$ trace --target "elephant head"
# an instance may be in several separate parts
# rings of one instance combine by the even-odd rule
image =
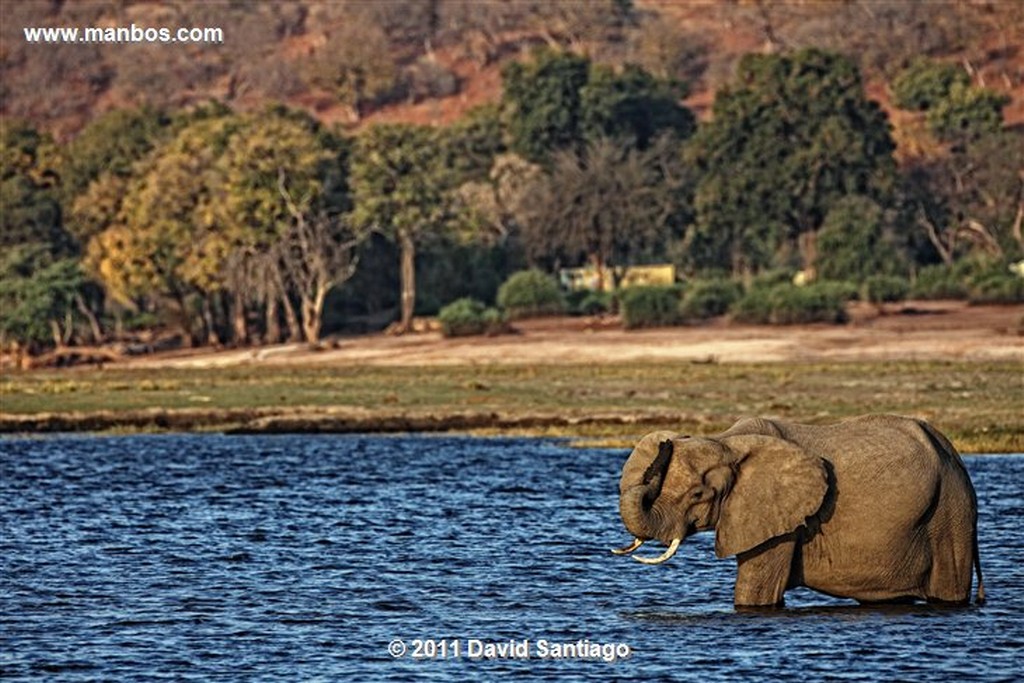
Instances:
[[[828,475],[823,461],[795,444],[772,436],[744,435],[703,438],[682,437],[670,432],[658,431],[641,438],[624,466],[620,482],[620,513],[625,526],[636,537],[632,545],[613,551],[617,554],[629,554],[647,540],[657,539],[669,548],[658,558],[633,558],[653,565],[668,560],[686,537],[696,532],[714,529],[716,534],[716,556],[724,557],[748,551],[771,539],[795,531],[821,508],[828,488]]]

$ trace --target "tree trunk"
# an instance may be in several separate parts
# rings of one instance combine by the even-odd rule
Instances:
[[[60,349],[65,346],[63,337],[60,326],[58,321],[54,319],[50,319],[49,322],[52,337],[56,348]]]
[[[802,258],[804,271],[813,278],[816,271],[816,263],[818,255],[817,246],[817,241],[818,233],[812,230],[809,230],[801,233],[798,237],[798,248]]]
[[[237,290],[234,293],[234,298],[232,310],[232,324],[234,341],[236,345],[241,346],[247,344],[247,333],[245,315],[246,315],[245,308],[244,299],[241,291]]]
[[[98,344],[102,343],[103,334],[98,320],[96,316],[88,306],[80,293],[76,291],[75,296],[76,306],[81,314],[85,317],[89,325],[93,343]]]
[[[325,301],[329,288],[325,287],[318,287],[312,299],[304,299],[302,303],[303,315],[303,323],[307,341],[311,344],[319,343],[322,326],[322,314]]]
[[[183,338],[182,343],[185,348],[192,348],[195,344],[196,340],[193,336],[193,330],[192,319],[189,313],[185,295],[175,288],[171,293],[171,297],[177,306],[179,315],[178,326],[181,334]]]
[[[298,341],[302,339],[303,335],[295,309],[287,294],[282,293],[280,299],[285,316],[286,324],[289,331],[289,339],[292,341]]]
[[[411,236],[408,232],[404,231],[399,234],[399,243],[401,255],[401,318],[399,332],[404,333],[411,331],[415,304],[416,289],[415,280],[415,243]]]
[[[217,335],[215,323],[209,296],[204,296],[202,308],[204,322],[206,329],[207,344],[211,346],[220,346],[220,341],[219,336]]]
[[[278,299],[275,293],[269,293],[266,299],[266,323],[265,343],[274,344],[280,343],[281,339],[281,329],[279,317]]]
[[[1012,229],[1012,235],[1020,247],[1024,247],[1024,230],[1022,230],[1022,226],[1024,226],[1024,202],[1019,202]]]

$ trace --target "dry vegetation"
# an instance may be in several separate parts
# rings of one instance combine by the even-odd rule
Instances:
[[[396,338],[373,337],[342,341],[338,350],[317,352],[288,347],[239,352],[171,354],[94,369],[6,373],[1,383],[0,431],[67,431],[228,429],[246,432],[325,432],[462,431],[586,437],[622,446],[651,428],[670,428],[692,433],[715,432],[743,415],[762,415],[823,423],[866,412],[895,412],[933,420],[964,452],[1024,452],[1024,345],[1014,325],[1024,312],[1021,307],[965,307],[951,304],[928,313],[877,316],[862,310],[851,325],[766,328],[724,325],[629,333],[562,319],[522,323],[520,336],[467,342],[443,340],[433,333]],[[762,355],[767,347],[775,354],[771,363]]]
[[[107,109],[145,104],[175,108],[217,98],[240,110],[278,101],[307,109],[326,122],[359,125],[369,122],[451,123],[473,107],[500,97],[500,65],[539,45],[560,45],[608,63],[637,62],[657,75],[678,78],[690,84],[689,107],[706,117],[715,90],[727,81],[738,58],[746,52],[820,46],[854,55],[867,75],[870,95],[887,104],[886,81],[914,55],[953,60],[969,69],[977,83],[1013,96],[1004,116],[1011,126],[1024,121],[1023,4],[996,0],[965,0],[941,2],[791,0],[787,2],[636,0],[628,17],[614,10],[616,3],[571,1],[482,3],[474,0],[413,0],[264,3],[201,3],[113,2],[86,0],[73,3],[3,2],[0,59],[4,82],[3,114],[29,120],[66,138]],[[224,45],[173,47],[162,45],[28,45],[23,38],[23,26],[126,26],[133,23],[142,26],[221,26],[227,34]],[[59,83],[61,88],[40,88],[39,83]]]

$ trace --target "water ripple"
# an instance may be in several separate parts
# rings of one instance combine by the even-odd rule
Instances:
[[[1021,674],[1024,643],[1024,549],[1019,482],[1024,480],[1024,456],[967,457],[979,497],[981,549],[989,601],[983,608],[943,609],[930,606],[862,607],[800,589],[787,595],[788,609],[776,612],[737,612],[731,607],[735,562],[715,560],[711,536],[698,536],[668,565],[652,569],[613,557],[606,551],[627,539],[617,515],[617,482],[623,451],[567,449],[556,441],[435,437],[161,435],[0,440],[0,677],[15,680],[381,680],[493,678],[506,673],[550,681],[600,680],[628,676],[693,680],[757,679],[936,680],[1010,680]],[[531,640],[530,659],[412,658],[414,640],[457,641],[464,654],[470,638],[497,644]],[[629,644],[627,660],[541,658],[539,640],[554,643]],[[394,659],[387,646],[398,638],[411,650]]]

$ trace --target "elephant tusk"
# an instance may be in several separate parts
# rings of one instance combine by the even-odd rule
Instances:
[[[638,549],[645,541],[639,538],[635,537],[632,543],[628,546],[611,550],[612,553],[616,555],[626,555]]]
[[[674,538],[668,548],[662,555],[655,558],[648,558],[636,556],[633,556],[633,559],[641,563],[653,565],[663,563],[672,557],[676,552],[681,542],[681,538]]]

